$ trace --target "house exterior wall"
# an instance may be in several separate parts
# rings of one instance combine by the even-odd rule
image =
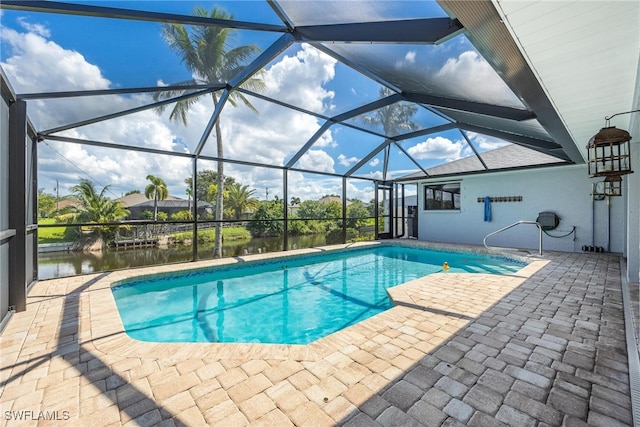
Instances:
[[[632,283],[640,283],[640,112],[636,112],[629,115],[630,123],[629,131],[632,137],[630,145],[631,159],[631,164],[632,168],[635,172],[627,176],[627,192],[625,196],[628,202],[627,225],[628,232],[627,245],[627,280]],[[640,55],[638,61],[638,74],[636,80],[634,101],[631,110],[640,110]]]
[[[0,104],[0,235],[0,322],[7,315],[9,303],[9,277],[8,273],[9,259],[9,211],[9,200],[8,196],[9,184],[8,170],[9,158],[9,108],[4,98]]]
[[[588,179],[586,165],[544,168],[464,176],[459,179],[439,179],[426,180],[418,184],[419,204],[418,208],[419,240],[481,245],[488,234],[522,220],[535,221],[541,211],[555,212],[561,219],[557,228],[547,233],[558,236],[568,234],[575,225],[575,241],[573,234],[562,238],[553,238],[543,233],[543,250],[554,250],[572,252],[580,252],[584,246],[597,246],[613,252],[626,252],[626,197],[611,197],[610,204],[605,200],[592,202],[592,183],[602,179]],[[428,183],[460,181],[460,211],[428,211],[424,209],[424,184]],[[539,233],[535,225],[524,224],[512,228],[487,239],[487,244],[493,246],[537,249]],[[491,202],[492,221],[484,222],[484,203],[477,200],[486,196],[494,197],[509,196],[522,196],[522,202]]]
[[[627,186],[623,191],[627,192],[623,195],[627,200],[628,205],[627,224],[628,232],[627,255],[627,281],[634,283],[640,283],[640,120],[636,120],[636,126],[630,132],[632,136],[630,147],[632,158],[632,168],[635,172],[627,176]]]

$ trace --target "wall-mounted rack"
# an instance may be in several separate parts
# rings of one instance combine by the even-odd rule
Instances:
[[[524,199],[523,198],[522,196],[499,196],[495,197],[490,197],[490,202],[494,203],[495,202],[520,202]],[[485,199],[484,197],[478,197],[477,200],[478,203],[483,203]]]

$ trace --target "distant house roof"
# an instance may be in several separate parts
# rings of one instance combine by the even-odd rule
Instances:
[[[157,205],[159,209],[181,208],[186,209],[190,206],[190,202],[187,200],[173,197],[170,199],[160,200]],[[147,207],[153,209],[154,205],[154,201],[148,199],[143,202],[137,204],[131,207],[142,208]],[[198,201],[198,208],[202,208],[213,207],[213,205],[207,202],[202,201]]]
[[[151,201],[153,207],[153,200],[148,199],[144,194],[138,193],[131,193],[116,200],[121,202],[125,208],[127,208],[147,202]],[[183,200],[169,195],[166,200]]]
[[[76,208],[80,206],[81,204],[76,198],[72,197],[66,197],[66,198],[58,200],[56,203],[57,209],[61,210],[65,208],[70,207]]]
[[[488,169],[494,171],[497,169],[507,169],[535,165],[567,164],[566,162],[558,158],[533,150],[527,148],[517,144],[509,144],[480,154]],[[432,177],[484,171],[484,167],[477,157],[474,155],[426,169],[427,173]],[[417,178],[426,178],[425,174],[422,171],[401,177],[400,180],[409,180]]]

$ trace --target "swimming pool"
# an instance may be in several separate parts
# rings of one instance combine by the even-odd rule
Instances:
[[[306,344],[354,324],[390,308],[391,304],[386,289],[432,273],[441,272],[445,261],[450,267],[448,273],[464,272],[474,273],[510,274],[522,268],[525,262],[473,254],[437,251],[399,246],[381,245],[362,249],[346,250],[269,261],[241,263],[223,267],[131,279],[114,284],[112,292],[126,332],[130,337],[141,341],[162,342],[252,342],[282,344]]]

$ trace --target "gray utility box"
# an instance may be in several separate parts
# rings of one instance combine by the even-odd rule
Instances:
[[[560,219],[554,212],[550,212],[546,211],[547,212],[540,212],[536,221],[539,223],[544,230],[548,230],[555,229],[559,225]]]

